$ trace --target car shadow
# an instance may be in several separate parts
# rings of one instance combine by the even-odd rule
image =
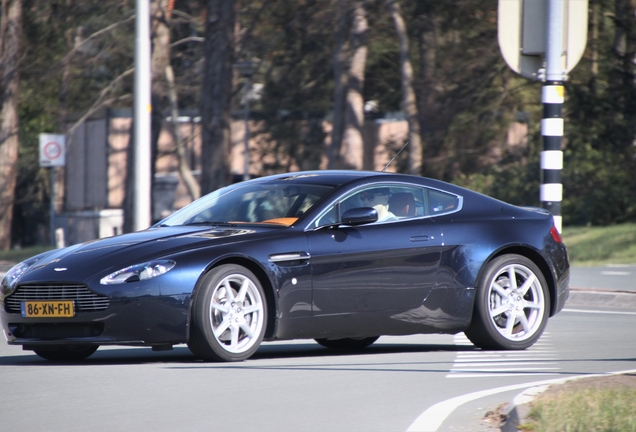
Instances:
[[[230,365],[237,367],[246,367],[263,360],[303,358],[329,358],[349,356],[371,356],[385,354],[416,353],[445,352],[468,352],[478,350],[475,346],[446,344],[412,344],[378,343],[366,348],[357,350],[350,350],[330,349],[313,342],[301,343],[294,342],[289,344],[279,343],[273,344],[263,343],[256,353],[245,362],[231,363],[225,363],[205,362],[194,357],[188,348],[184,346],[177,346],[171,351],[154,351],[148,347],[100,347],[97,352],[87,359],[80,361],[52,362],[41,358],[29,351],[22,351],[22,355],[0,356],[0,366],[57,366],[72,365],[85,366],[108,365],[133,365],[151,363],[169,363],[188,364],[213,367],[226,367]]]

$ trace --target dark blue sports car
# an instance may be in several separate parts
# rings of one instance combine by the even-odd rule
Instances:
[[[383,335],[464,332],[476,346],[486,349],[526,349],[540,338],[549,317],[562,310],[569,293],[569,263],[566,249],[549,212],[536,208],[517,207],[447,183],[419,177],[386,173],[349,171],[317,171],[277,175],[234,184],[207,195],[146,230],[47,252],[16,265],[3,277],[0,298],[0,313],[6,341],[51,360],[78,360],[90,356],[101,345],[149,346],[160,351],[185,342],[196,357],[206,360],[237,361],[248,359],[264,340],[314,339],[323,346],[336,349],[363,349]]]

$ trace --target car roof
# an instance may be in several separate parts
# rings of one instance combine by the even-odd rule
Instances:
[[[328,170],[321,170],[319,171],[308,171],[294,172],[263,177],[257,180],[266,181],[274,180],[279,181],[286,181],[302,183],[317,183],[336,186],[346,184],[364,178],[369,178],[379,176],[385,176],[391,174],[396,175],[393,173],[385,173],[369,171]]]
[[[458,194],[467,193],[478,194],[464,188],[445,182],[425,177],[407,174],[388,172],[365,171],[343,170],[318,170],[314,171],[305,171],[277,174],[266,177],[257,178],[251,181],[288,181],[296,183],[331,185],[337,187],[352,183],[356,183],[360,184],[360,180],[400,182],[415,184],[437,188]]]

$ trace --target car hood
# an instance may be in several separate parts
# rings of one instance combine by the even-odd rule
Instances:
[[[225,244],[277,232],[286,228],[270,227],[225,227],[178,226],[176,227],[160,227],[114,237],[101,239],[53,251],[43,256],[22,276],[20,283],[45,280],[54,281],[83,281],[93,276],[109,273],[134,264],[142,263],[151,259],[169,256],[183,251]]]

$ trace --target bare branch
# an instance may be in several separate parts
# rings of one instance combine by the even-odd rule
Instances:
[[[117,27],[127,23],[135,19],[134,13],[133,15],[124,20],[110,25],[92,34],[77,45],[68,53],[62,58],[61,63],[66,64],[75,53],[88,42],[112,30]]]
[[[172,43],[170,47],[174,47],[185,43],[192,42],[203,42],[206,40],[202,37],[191,36],[193,37],[188,37]]]
[[[134,68],[131,68],[121,74],[116,78],[107,86],[101,91],[99,96],[97,99],[85,114],[78,120],[74,124],[68,131],[69,143],[74,133],[78,126],[94,113],[100,109],[113,103],[120,100],[132,97],[129,94],[104,100],[105,96],[122,80],[134,72]]]

